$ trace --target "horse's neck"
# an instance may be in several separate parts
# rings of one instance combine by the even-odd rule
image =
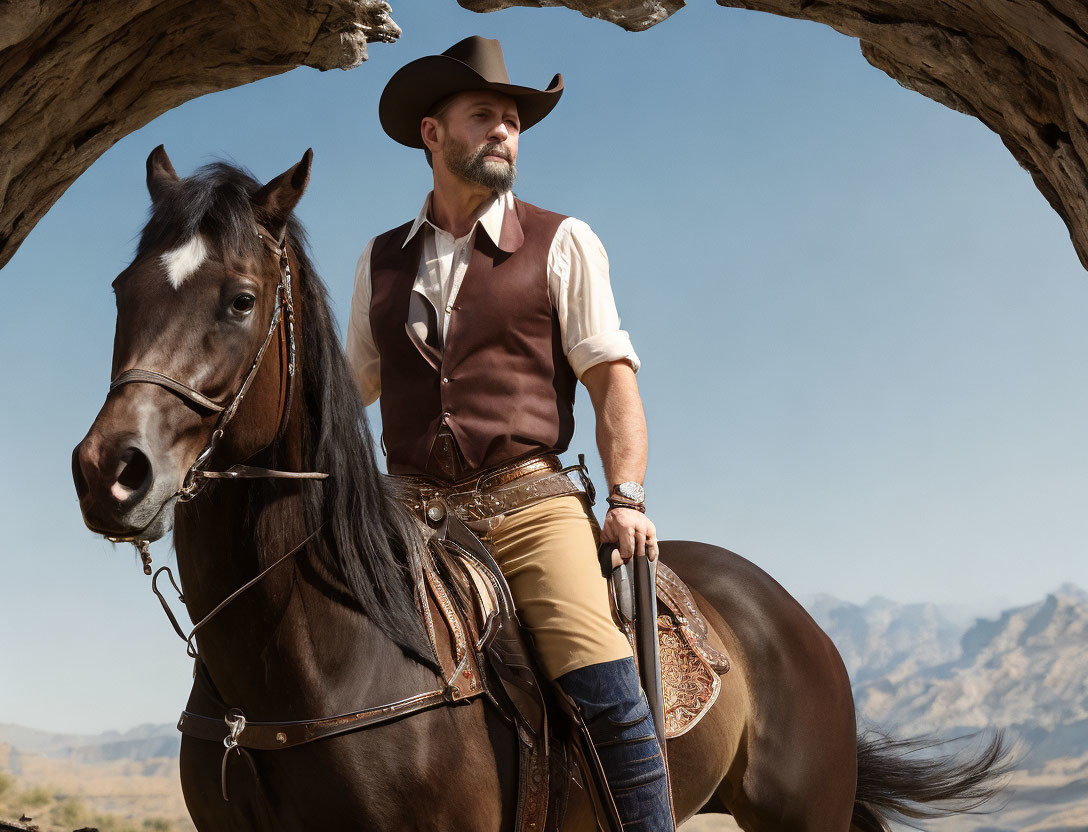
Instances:
[[[305,549],[278,566],[219,613],[198,636],[199,651],[222,698],[232,706],[240,707],[252,718],[276,719],[324,716],[399,698],[430,678],[362,613],[343,597],[335,577],[324,571]],[[294,496],[256,510],[256,523],[245,523],[246,512],[255,510],[245,502],[245,484],[223,483],[206,503],[178,513],[174,542],[188,610],[195,623],[270,563],[302,541],[311,530],[283,528],[282,534],[268,534],[284,516],[302,516]],[[257,530],[264,527],[270,551],[260,552]]]

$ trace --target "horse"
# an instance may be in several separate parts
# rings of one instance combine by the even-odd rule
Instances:
[[[147,184],[153,207],[131,263],[113,282],[117,305],[112,386],[92,426],[73,452],[73,476],[85,524],[95,533],[121,540],[156,540],[172,529],[184,602],[193,621],[208,619],[196,638],[201,659],[220,697],[252,720],[308,720],[392,702],[434,687],[435,666],[416,607],[410,558],[423,543],[419,527],[383,484],[365,413],[341,347],[324,286],[310,261],[304,229],[293,212],[309,181],[313,152],[264,185],[236,165],[218,161],[180,179],[161,144],[147,159]],[[787,591],[756,565],[724,548],[693,541],[661,541],[660,557],[687,583],[732,660],[715,704],[692,730],[667,742],[677,820],[702,812],[729,812],[747,832],[879,832],[896,816],[933,817],[974,809],[998,793],[1009,753],[999,733],[979,753],[916,756],[924,742],[858,733],[848,672],[830,639]],[[223,746],[184,735],[181,748],[181,779],[186,805],[199,832],[365,828],[376,830],[511,830],[515,822],[517,741],[512,729],[482,697],[296,747],[252,753],[250,767],[233,765],[229,801],[221,793]],[[562,832],[597,829],[591,810],[573,805],[563,819]],[[206,687],[194,683],[187,710],[217,715]],[[193,478],[211,466],[263,472],[254,477]]]

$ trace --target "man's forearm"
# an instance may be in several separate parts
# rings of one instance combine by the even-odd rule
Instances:
[[[596,413],[596,437],[608,486],[625,481],[644,482],[647,464],[648,446],[645,416],[634,372],[626,360],[599,364],[586,370],[582,379],[590,393]]]
[[[592,366],[582,374],[582,380],[590,393],[596,414],[596,434],[608,487],[624,481],[644,482],[647,463],[647,433],[644,413],[633,368],[625,361],[611,361]],[[612,507],[606,513],[601,529],[601,542],[616,543],[619,551],[613,551],[613,567],[635,555],[645,554],[651,559],[656,559],[658,551],[655,526],[645,513],[631,508]]]

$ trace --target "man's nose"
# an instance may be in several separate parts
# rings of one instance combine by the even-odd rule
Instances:
[[[505,122],[499,121],[492,129],[489,135],[489,139],[496,141],[505,142],[509,137],[509,132]]]

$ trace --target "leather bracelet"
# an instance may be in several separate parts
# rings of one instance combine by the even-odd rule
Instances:
[[[615,500],[610,496],[606,501],[610,507],[609,510],[616,508],[626,508],[646,513],[646,508],[644,503],[637,503],[627,502],[619,500]]]

